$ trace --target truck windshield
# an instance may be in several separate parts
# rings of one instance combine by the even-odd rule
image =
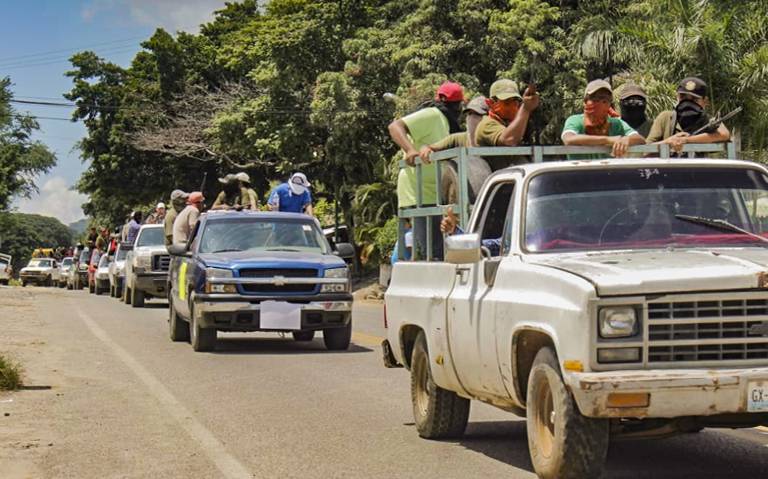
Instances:
[[[164,229],[160,227],[156,228],[146,228],[141,231],[136,241],[136,247],[149,246],[159,246],[164,245]]]
[[[326,254],[330,251],[326,240],[314,223],[307,221],[285,220],[269,218],[249,218],[236,220],[208,221],[202,234],[198,253],[230,252],[251,250],[270,251],[296,251]]]
[[[61,265],[63,267],[68,267],[72,265],[73,259],[68,257],[62,260]]]
[[[42,260],[35,259],[31,260],[28,266],[31,267],[40,267],[44,268],[51,267],[52,265],[51,260]]]
[[[120,261],[125,260],[126,254],[127,256],[128,249],[118,248],[117,253],[116,251],[115,261]]]
[[[525,249],[530,252],[546,252],[567,250],[634,249],[680,246],[684,247],[749,245],[764,247],[765,243],[750,233],[768,238],[768,178],[761,171],[745,168],[703,167],[679,167],[668,167],[592,169],[543,173],[531,179],[528,189],[525,224]]]

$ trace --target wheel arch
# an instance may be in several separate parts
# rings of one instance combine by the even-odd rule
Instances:
[[[401,327],[399,333],[399,341],[403,359],[404,366],[409,370],[411,366],[411,357],[415,343],[419,333],[424,332],[424,329],[420,326],[412,324],[406,324]]]
[[[551,347],[556,356],[557,352],[556,342],[551,332],[544,328],[532,326],[526,326],[515,331],[512,341],[512,374],[515,394],[523,405],[526,403],[527,385],[534,360],[538,352],[545,347]]]

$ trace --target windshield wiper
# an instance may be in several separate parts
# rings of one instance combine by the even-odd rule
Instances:
[[[294,252],[298,252],[301,250],[289,248],[267,248],[266,251],[279,251]]]
[[[749,236],[764,243],[768,243],[768,238],[762,236],[751,232],[733,224],[721,219],[708,218],[704,217],[680,214],[676,214],[675,218],[685,221],[706,226],[723,231],[736,232]]]
[[[211,254],[221,253],[230,252],[239,252],[244,250],[239,249],[231,248],[229,249],[223,249],[215,251],[214,250]]]

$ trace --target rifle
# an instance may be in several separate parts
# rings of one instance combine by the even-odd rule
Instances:
[[[739,107],[722,117],[716,117],[710,120],[707,124],[700,128],[694,131],[691,135],[692,136],[700,134],[710,129],[719,127],[723,122],[731,118],[737,114],[744,108]]]
[[[204,190],[207,178],[207,172],[204,172],[204,175],[199,190],[201,193],[205,191]]]

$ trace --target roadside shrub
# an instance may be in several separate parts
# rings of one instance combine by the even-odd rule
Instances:
[[[18,363],[5,356],[0,354],[0,390],[18,390],[22,385],[22,368]]]

